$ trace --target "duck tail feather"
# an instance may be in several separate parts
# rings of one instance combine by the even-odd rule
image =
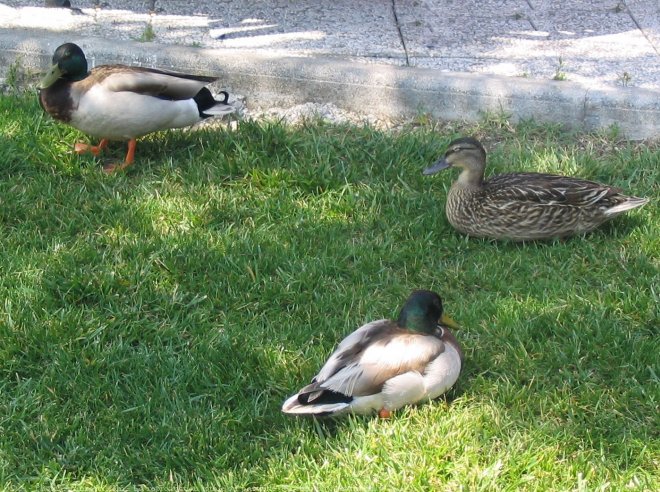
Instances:
[[[611,216],[620,214],[627,211],[644,205],[649,202],[648,198],[630,197],[623,202],[616,205],[608,209],[604,212],[606,216]]]
[[[289,414],[307,415],[326,416],[336,414],[348,409],[353,399],[344,395],[337,394],[333,392],[327,392],[329,395],[322,391],[317,391],[318,395],[311,399],[308,398],[309,394],[305,393],[298,393],[292,396],[285,401],[282,407],[282,412]]]
[[[200,117],[205,118],[216,116],[222,116],[233,112],[237,109],[233,105],[228,102],[229,96],[226,91],[221,91],[220,93],[223,97],[221,101],[216,100],[207,88],[202,88],[193,98],[197,105]]]
[[[349,405],[346,403],[324,404],[314,405],[303,405],[298,402],[296,396],[292,397],[295,401],[291,402],[291,398],[285,402],[281,409],[283,413],[294,415],[311,415],[320,417],[334,415],[342,412],[348,409]]]

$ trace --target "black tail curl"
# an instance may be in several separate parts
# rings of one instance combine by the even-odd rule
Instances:
[[[200,117],[205,118],[212,116],[204,112],[218,104],[228,104],[229,94],[225,91],[221,91],[220,93],[223,97],[221,101],[215,100],[213,96],[208,88],[204,87],[196,94],[193,98],[197,105]]]

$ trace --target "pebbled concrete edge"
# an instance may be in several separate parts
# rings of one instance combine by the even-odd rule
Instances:
[[[220,78],[217,89],[223,88],[244,96],[247,108],[288,107],[309,102],[334,104],[341,109],[386,119],[408,118],[424,112],[438,119],[454,121],[477,121],[487,112],[504,113],[513,121],[532,119],[543,122],[560,123],[576,129],[591,131],[617,125],[623,135],[631,139],[660,138],[660,91],[635,88],[588,89],[577,83],[566,81],[545,81],[480,74],[443,72],[436,70],[352,61],[344,58],[279,56],[262,52],[239,50],[220,50],[91,38],[76,38],[75,42],[83,48],[91,64],[120,63],[165,68],[202,74],[217,74]],[[0,65],[5,72],[16,62],[27,71],[42,72],[49,65],[52,54],[59,44],[71,40],[70,36],[51,32],[0,30]]]

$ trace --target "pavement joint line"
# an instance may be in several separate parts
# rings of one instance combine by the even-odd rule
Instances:
[[[396,0],[392,0],[391,4],[396,28],[398,33],[399,38],[404,51],[405,58],[405,62],[406,66],[410,66],[409,57],[404,35],[403,34],[397,12],[396,4]]]
[[[535,24],[533,20],[530,16],[526,16],[526,20],[529,22],[532,27],[534,31],[539,31],[538,27]],[[527,5],[529,6],[530,10],[534,11],[535,10],[530,0],[526,0]]]
[[[657,88],[592,86],[580,80],[556,81],[545,78],[512,77],[504,75],[441,69],[416,64],[415,42],[425,49],[426,37],[418,35],[433,27],[424,22],[411,24],[414,20],[405,9],[406,3],[389,0],[383,4],[392,8],[392,14],[384,13],[392,49],[380,55],[375,51],[357,59],[337,53],[303,55],[282,53],[277,50],[196,46],[164,42],[141,43],[134,37],[127,39],[80,34],[76,38],[93,64],[119,63],[176,70],[218,74],[221,78],[212,90],[226,89],[243,103],[247,111],[274,108],[292,108],[299,105],[332,105],[341,110],[390,122],[414,117],[422,112],[443,121],[478,121],[484,114],[501,112],[513,122],[529,120],[556,123],[587,132],[618,126],[622,135],[633,140],[660,138],[660,92]],[[0,33],[0,78],[13,63],[19,63],[28,75],[44,71],[51,59],[53,50],[69,34],[38,28],[21,29],[1,28]],[[624,22],[639,40],[650,37],[654,31],[640,29],[632,14],[636,14],[643,26],[647,19],[633,6]],[[471,59],[480,62],[482,52],[445,53],[441,50],[428,56],[449,60],[448,66],[462,66],[450,60]],[[541,10],[533,8],[531,0],[522,3],[528,22],[516,15],[515,19],[523,30],[538,21]],[[382,63],[387,56],[398,63]],[[153,0],[157,9],[166,3]],[[141,30],[143,22],[131,26]],[[94,9],[93,16],[98,17],[100,11]],[[375,50],[379,45],[364,45]]]
[[[648,35],[646,31],[637,20],[628,6],[626,1],[622,0],[622,3],[625,5],[627,13],[637,28],[648,42],[656,53],[656,54],[660,55],[660,51],[655,45],[652,39]]]

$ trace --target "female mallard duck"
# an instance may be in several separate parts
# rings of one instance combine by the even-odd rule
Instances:
[[[218,78],[176,73],[148,68],[117,65],[103,65],[88,71],[87,61],[80,47],[72,43],[66,43],[57,48],[52,59],[53,65],[40,84],[40,102],[45,111],[55,118],[101,140],[98,146],[91,146],[81,143],[74,145],[77,153],[91,152],[97,156],[110,140],[128,140],[128,152],[123,163],[104,167],[109,172],[129,166],[133,162],[137,138],[156,131],[189,126],[206,118],[230,113],[235,109],[227,102],[228,94],[223,92],[223,101],[216,101],[205,86]]]
[[[311,383],[285,401],[282,408],[283,413],[323,416],[335,415],[348,412],[367,413],[378,411],[381,417],[388,417],[390,412],[408,404],[438,397],[454,385],[461,370],[463,355],[457,340],[445,325],[457,328],[453,320],[443,314],[442,301],[436,293],[424,290],[412,291],[396,321],[386,319],[370,322],[344,338]]]
[[[429,175],[450,167],[458,167],[462,170],[458,178],[449,191],[446,204],[446,215],[451,225],[459,231],[472,236],[498,239],[529,240],[560,238],[589,232],[604,222],[626,211],[643,205],[649,201],[645,198],[631,197],[621,194],[619,189],[583,179],[540,173],[516,173],[497,175],[484,182],[484,171],[486,163],[486,153],[480,142],[473,138],[460,138],[451,142],[445,156],[423,172]]]

